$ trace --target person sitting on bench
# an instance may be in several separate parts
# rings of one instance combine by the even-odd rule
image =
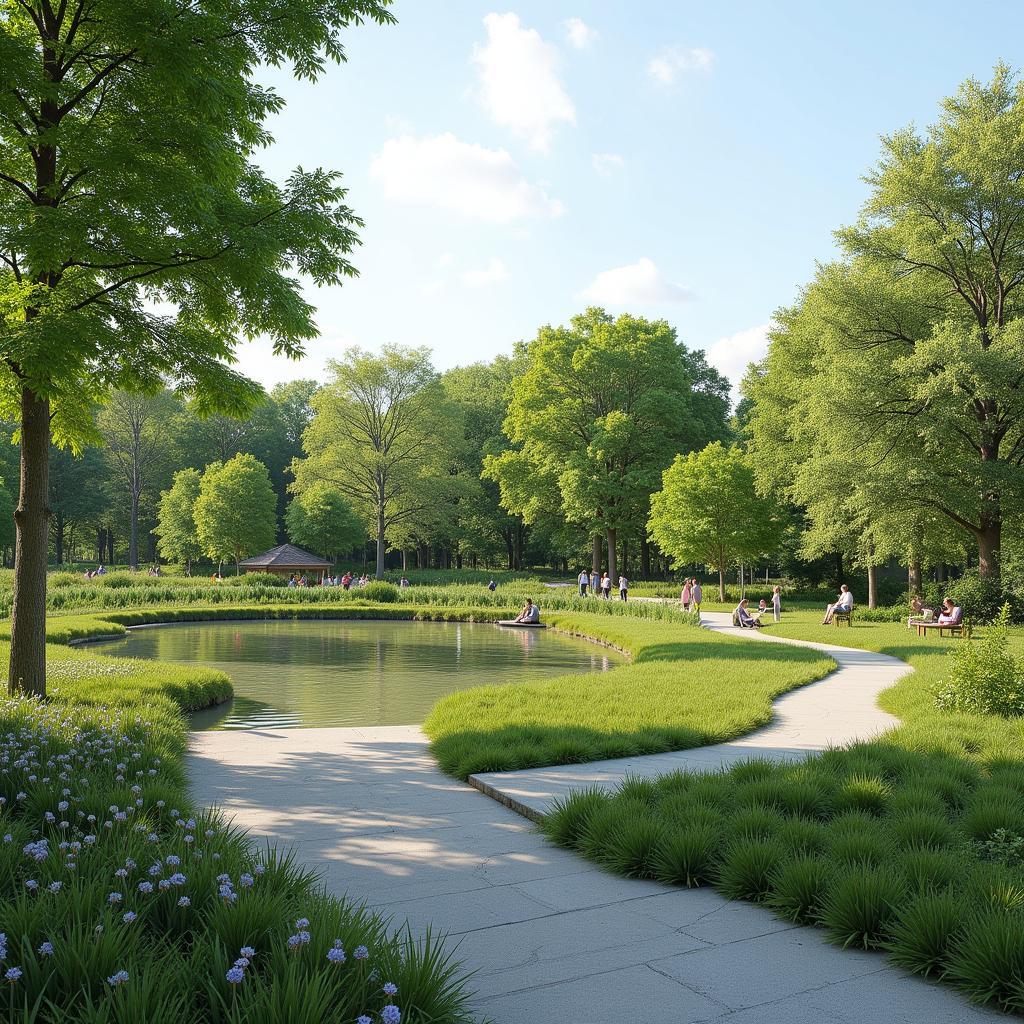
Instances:
[[[849,615],[853,608],[853,596],[846,584],[841,584],[840,593],[835,603],[827,605],[826,612],[823,620],[823,624],[830,624],[837,613],[843,615]]]
[[[531,599],[527,598],[523,609],[514,621],[523,623],[536,624],[540,622],[540,607],[533,603]]]
[[[942,606],[942,612],[938,615],[937,624],[939,625],[956,626],[961,624],[963,614],[962,608],[955,603],[952,599],[947,597],[943,599]]]
[[[747,599],[743,598],[740,602],[735,611],[734,618],[738,626],[742,628],[760,628],[762,624],[759,620],[759,615],[751,615],[747,608]]]
[[[910,606],[910,615],[908,619],[908,628],[912,628],[918,624],[930,622],[934,621],[934,613],[933,609],[926,607],[920,597],[916,593],[911,597]]]

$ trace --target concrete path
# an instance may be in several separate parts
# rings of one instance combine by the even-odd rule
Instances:
[[[449,933],[474,976],[477,1011],[495,1024],[620,1024],[624,1021],[735,1024],[992,1024],[1007,1018],[970,1006],[954,992],[904,975],[875,954],[839,950],[827,944],[820,931],[791,926],[756,906],[727,901],[710,889],[686,890],[609,875],[545,841],[525,818],[437,771],[423,735],[415,726],[371,729],[309,729],[193,733],[189,768],[197,800],[218,805],[255,834],[294,848],[305,863],[320,868],[330,890],[363,901],[422,932],[427,926]]]
[[[820,681],[800,688],[775,700],[773,721],[767,726],[735,741],[682,751],[509,772],[483,773],[470,777],[471,784],[525,816],[535,818],[547,811],[553,802],[571,790],[589,787],[613,789],[627,776],[655,777],[676,770],[715,770],[750,758],[800,759],[815,751],[872,737],[897,724],[897,719],[876,706],[877,696],[911,669],[901,660],[880,654],[833,645],[791,640],[753,630],[742,630],[732,626],[730,613],[703,613],[702,622],[710,630],[762,641],[807,647],[825,652],[835,660],[839,668]],[[837,639],[842,637],[842,627],[836,627]]]

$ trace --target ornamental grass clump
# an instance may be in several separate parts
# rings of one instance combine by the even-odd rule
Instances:
[[[1024,714],[1024,666],[1011,652],[1009,639],[1010,607],[1005,603],[995,620],[977,639],[967,635],[960,639],[950,655],[952,666],[948,676],[934,691],[935,704],[944,711],[983,715],[1018,716]]]
[[[838,868],[825,896],[819,917],[833,941],[844,947],[854,946],[866,949],[882,948],[889,939],[906,890],[906,881],[898,871],[888,866],[876,867],[858,863],[846,868]]]
[[[892,927],[892,934],[887,946],[892,961],[906,970],[926,976],[942,976],[949,968],[950,956],[961,938],[969,909],[964,900],[947,892],[923,892],[904,906]]]

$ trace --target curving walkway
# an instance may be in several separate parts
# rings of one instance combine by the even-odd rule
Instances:
[[[736,1024],[994,1024],[1005,1016],[971,1006],[954,992],[902,974],[877,954],[837,950],[816,930],[792,926],[754,905],[729,902],[710,889],[686,890],[610,875],[547,843],[525,818],[437,770],[424,736],[416,726],[371,729],[307,729],[193,733],[189,767],[196,799],[218,805],[255,835],[294,847],[302,861],[319,868],[329,889],[364,901],[421,932],[428,926],[448,932],[474,975],[477,1012],[497,1024],[619,1024],[623,1021]],[[825,742],[842,742],[883,729],[892,721],[872,707],[875,694],[908,668],[901,663],[839,648],[826,648],[841,663],[839,671],[776,702],[777,722],[739,742],[680,754],[695,768],[722,763],[727,756],[800,756]],[[490,785],[507,786],[531,801],[545,799],[564,776],[509,772],[507,782],[491,776]],[[627,760],[631,772],[666,769],[661,756]],[[616,779],[614,762],[603,762],[603,783]],[[827,736],[812,725],[815,716],[827,719]]]
[[[897,719],[877,707],[876,696],[912,669],[904,662],[890,656],[828,644],[799,641],[732,626],[730,613],[703,613],[702,622],[710,630],[762,641],[808,647],[828,653],[839,667],[823,679],[787,693],[775,701],[770,725],[733,741],[688,750],[510,772],[483,773],[470,777],[470,784],[528,817],[535,818],[546,812],[553,802],[573,790],[587,787],[614,788],[627,776],[653,777],[677,770],[716,770],[749,758],[800,759],[809,753],[870,738],[897,724]]]

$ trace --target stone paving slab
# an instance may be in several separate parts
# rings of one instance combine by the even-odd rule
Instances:
[[[421,933],[429,924],[446,930],[473,975],[479,1017],[501,1024],[620,1024],[624,1021],[744,1024],[993,1024],[1008,1018],[971,1006],[954,992],[907,977],[875,955],[841,952],[827,944],[822,933],[795,927],[754,905],[729,902],[711,889],[687,890],[611,875],[543,840],[530,821],[437,770],[422,732],[413,726],[372,729],[292,729],[193,733],[188,764],[195,799],[218,806],[256,836],[296,849],[302,862],[319,869],[329,890],[368,904]]]
[[[761,641],[802,646],[825,652],[837,662],[837,669],[823,679],[790,692],[774,701],[772,723],[737,740],[695,749],[517,771],[480,773],[469,778],[470,784],[519,813],[536,820],[571,791],[586,788],[614,789],[628,776],[655,777],[674,771],[716,771],[747,759],[799,760],[830,746],[841,746],[875,736],[899,723],[896,718],[877,707],[877,696],[911,670],[904,661],[877,653],[790,639],[733,627],[728,613],[703,613],[703,625],[714,631]]]

